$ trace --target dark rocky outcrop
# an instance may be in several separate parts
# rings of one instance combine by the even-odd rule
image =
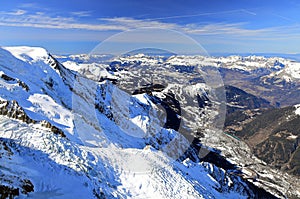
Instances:
[[[29,91],[29,86],[24,82],[18,79],[16,79],[7,75],[3,73],[4,74],[1,74],[0,78],[1,78],[10,83],[18,83],[19,87],[20,86],[27,91]]]
[[[27,123],[35,123],[35,121],[28,117],[28,116],[25,112],[22,107],[21,108],[16,100],[8,101],[6,101],[0,100],[0,115],[5,115],[12,118],[20,120]]]
[[[19,188],[14,188],[9,186],[1,185],[0,186],[0,199],[4,199],[8,198],[11,199],[17,197],[15,196],[19,196]]]
[[[59,135],[63,137],[67,137],[66,136],[62,130],[57,127],[53,125],[49,122],[44,120],[42,121],[37,121],[30,118],[23,109],[18,103],[16,100],[8,101],[0,100],[0,115],[4,115],[14,119],[17,119],[22,121],[28,124],[33,123],[33,124],[37,123],[41,123],[41,125],[45,127],[50,129],[53,133]]]

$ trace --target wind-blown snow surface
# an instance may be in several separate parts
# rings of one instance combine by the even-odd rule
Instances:
[[[115,86],[108,82],[99,83],[85,78],[61,65],[42,48],[22,47],[0,48],[0,99],[1,103],[0,126],[0,173],[1,185],[14,189],[19,188],[20,198],[26,197],[37,198],[146,198],[245,198],[252,194],[240,177],[227,175],[226,171],[209,163],[195,163],[187,159],[182,163],[175,161],[160,150],[156,150],[147,144],[149,133],[155,134],[159,133],[162,137],[181,137],[176,131],[161,127],[156,119],[159,113],[154,104],[144,95],[132,96],[120,90]],[[29,180],[33,186],[33,190],[26,190],[21,183]]]

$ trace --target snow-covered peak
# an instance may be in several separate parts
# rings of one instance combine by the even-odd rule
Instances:
[[[14,56],[19,59],[25,62],[34,62],[39,60],[43,60],[48,57],[48,53],[44,48],[38,47],[19,46],[15,47],[1,47],[4,49],[8,51]]]

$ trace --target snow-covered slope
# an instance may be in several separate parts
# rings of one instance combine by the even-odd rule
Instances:
[[[235,166],[221,157],[220,152],[210,147],[222,147],[226,150],[226,142],[232,142],[232,138],[222,138],[222,145],[217,143],[222,133],[215,132],[214,136],[206,136],[203,140],[213,145],[202,149],[203,157],[198,157],[191,144],[185,137],[173,128],[175,124],[168,122],[167,113],[180,118],[176,111],[176,98],[183,97],[188,93],[198,94],[203,110],[209,117],[203,116],[203,124],[212,124],[204,120],[208,118],[213,118],[217,116],[216,110],[209,111],[209,107],[214,107],[214,102],[208,106],[205,96],[208,92],[213,93],[213,89],[201,84],[188,87],[186,91],[181,93],[177,92],[172,98],[169,91],[183,88],[179,85],[172,85],[151,95],[145,93],[133,95],[129,94],[109,81],[96,81],[104,74],[112,78],[114,74],[107,71],[103,73],[96,71],[98,76],[93,75],[90,71],[100,70],[97,65],[88,65],[86,71],[76,72],[63,66],[44,49],[29,47],[7,47],[0,49],[0,183],[2,196],[14,196],[38,198],[250,198],[262,196],[274,197],[267,192],[258,188],[235,172],[239,171]],[[191,117],[199,110],[194,107],[186,107],[181,110]],[[272,193],[282,197],[287,190],[276,191],[268,189]],[[183,128],[192,127],[192,123],[183,118]],[[219,160],[203,159],[208,154]],[[238,155],[231,160],[240,163]],[[124,76],[129,73],[119,73]],[[229,154],[237,151],[231,150]],[[77,67],[73,65],[68,68]]]

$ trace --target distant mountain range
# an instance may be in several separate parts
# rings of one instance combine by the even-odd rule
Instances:
[[[124,55],[127,56],[125,55],[129,56],[128,55],[130,56],[138,54],[142,54],[150,56],[161,56],[166,57],[166,58],[171,56],[176,55],[176,53],[170,52],[162,49],[150,48],[144,48],[142,49],[134,50],[129,52]]]
[[[286,59],[290,59],[298,61],[300,61],[300,53],[289,53],[291,54],[285,53],[287,54],[283,53],[210,53],[211,57],[212,56],[220,57],[223,56],[227,57],[228,56],[236,55],[244,57],[251,56],[262,56],[267,58],[276,57],[281,57]]]

